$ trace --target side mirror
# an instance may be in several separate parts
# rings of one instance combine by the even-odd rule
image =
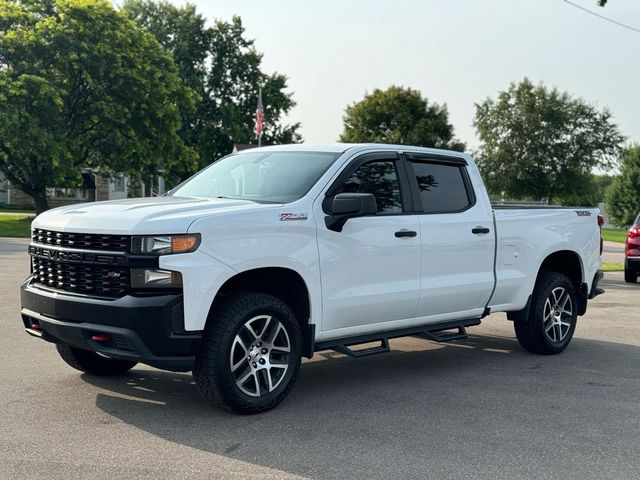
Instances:
[[[377,214],[377,203],[374,195],[367,193],[342,193],[334,196],[332,199],[329,207],[330,215],[325,218],[326,227],[333,231],[340,232],[348,219],[353,218]]]

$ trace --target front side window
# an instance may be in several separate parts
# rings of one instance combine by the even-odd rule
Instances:
[[[413,167],[420,192],[423,212],[428,213],[441,213],[461,211],[470,206],[471,200],[468,194],[463,173],[463,166],[423,162],[412,162]]]
[[[344,193],[372,193],[376,198],[378,213],[399,213],[403,211],[403,207],[395,161],[389,160],[383,160],[381,161],[373,161],[363,164],[355,171],[348,178],[335,192],[335,194]]]
[[[169,195],[188,197],[226,198],[250,200],[262,203],[286,203],[294,201],[305,195],[340,155],[339,153],[278,151],[273,152],[249,152],[232,155],[219,160],[197,174],[172,191]]]

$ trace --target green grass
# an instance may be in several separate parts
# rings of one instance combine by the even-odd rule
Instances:
[[[0,214],[0,237],[30,237],[30,226],[33,216],[28,214],[19,214],[11,213],[9,214]]]
[[[624,270],[624,264],[622,263],[609,263],[603,262],[601,268],[604,272],[619,272]]]
[[[604,228],[602,231],[603,240],[620,243],[624,243],[626,239],[627,235],[627,229]]]
[[[3,204],[0,204],[0,213],[9,212],[14,213],[12,212],[27,213],[31,213],[35,214],[35,210],[32,208],[26,208],[23,206],[19,206]]]

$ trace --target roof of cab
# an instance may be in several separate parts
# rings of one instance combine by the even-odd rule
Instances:
[[[275,151],[304,151],[336,153],[343,153],[355,144],[344,144],[340,143],[328,144],[310,144],[302,143],[300,144],[288,144],[259,147],[244,149],[238,152],[240,154],[247,153]]]
[[[241,154],[259,151],[295,151],[318,152],[343,153],[352,149],[370,149],[395,150],[434,153],[465,155],[461,152],[440,149],[402,145],[370,143],[342,143],[320,144],[310,144],[302,143],[300,144],[290,144],[259,147],[243,150],[237,154]]]

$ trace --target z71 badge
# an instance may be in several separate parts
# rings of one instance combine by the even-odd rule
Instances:
[[[306,213],[281,213],[280,216],[280,221],[302,220],[307,220],[308,218],[308,214]]]

